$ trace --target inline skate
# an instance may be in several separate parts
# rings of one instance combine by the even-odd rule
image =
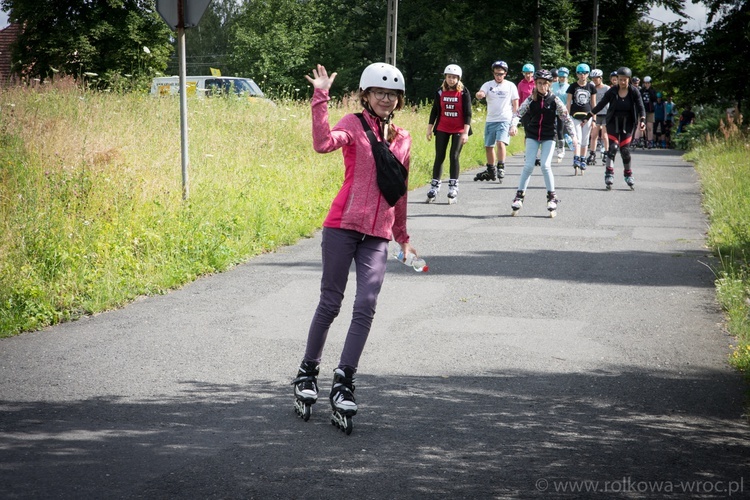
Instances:
[[[596,151],[592,149],[589,153],[588,157],[586,160],[586,164],[589,165],[596,165]]]
[[[550,218],[555,218],[556,214],[557,207],[560,202],[560,200],[556,198],[555,191],[547,191],[547,210],[548,208]]]
[[[431,187],[427,194],[427,198],[426,202],[429,203],[434,202],[440,190],[441,185],[441,181],[438,179],[433,179],[431,182]]]
[[[493,181],[497,179],[496,170],[496,166],[489,164],[486,165],[486,170],[479,173],[474,177],[474,181]]]
[[[541,166],[541,158],[537,157],[535,160],[535,161],[534,165],[537,166]]]
[[[614,180],[614,169],[608,168],[605,172],[605,186],[608,191],[612,189],[612,187]]]
[[[628,170],[626,172],[625,170],[624,178],[627,185],[629,186],[631,190],[635,190],[635,181],[632,175],[632,171]]]
[[[458,179],[449,179],[448,200],[449,204],[454,204],[457,202],[458,188]]]
[[[505,166],[504,162],[497,162],[496,171],[497,169],[497,177],[499,182],[502,183],[505,176]]]
[[[606,190],[611,191],[614,180],[614,170],[612,166],[612,162],[614,161],[614,157],[608,153],[604,153],[605,175],[605,186]]]
[[[318,390],[317,377],[319,373],[319,366],[316,362],[308,361],[303,361],[300,366],[297,376],[291,383],[295,386],[294,391],[296,399],[294,405],[295,413],[305,421],[309,420],[311,413],[311,406],[316,403],[318,396]]]
[[[334,371],[334,377],[331,392],[329,397],[333,411],[331,419],[332,424],[343,431],[346,435],[350,435],[353,429],[352,417],[357,414],[357,405],[353,393],[355,389],[354,382],[354,370],[350,368],[336,368]]]
[[[561,163],[565,153],[564,145],[564,141],[560,140],[557,140],[556,145],[556,152],[557,164]]]
[[[574,156],[574,175],[578,175],[579,169],[580,171],[580,175],[583,176],[586,169],[586,163],[585,159],[581,156]]]
[[[524,196],[525,196],[524,192],[519,190],[516,195],[511,205],[512,211],[512,216],[516,216],[520,210],[523,206]]]

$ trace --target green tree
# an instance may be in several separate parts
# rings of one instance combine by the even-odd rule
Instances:
[[[730,106],[736,105],[741,110],[746,107],[749,99],[747,79],[745,75],[750,57],[750,0],[739,0],[724,2],[716,0],[705,3],[709,8],[709,22],[714,21],[702,34],[694,33],[695,41],[687,46],[688,57],[684,62],[684,76],[679,84],[684,94],[682,100],[694,104],[715,104]]]
[[[95,73],[101,76],[106,84],[126,74],[138,77],[151,75],[158,71],[163,71],[172,48],[169,42],[170,31],[154,9],[154,0],[0,0],[0,6],[10,13],[10,21],[24,25],[24,29],[14,48],[14,70],[24,76],[45,78],[58,71],[80,77],[85,72]]]
[[[204,75],[209,74],[211,68],[221,69],[222,74],[229,75],[233,74],[230,62],[230,33],[240,11],[240,4],[235,0],[212,0],[203,15],[198,26],[186,30],[186,72],[190,75]],[[179,70],[179,62],[177,56],[177,49],[175,44],[175,51],[169,62],[167,70],[168,74],[177,74]]]
[[[324,27],[317,21],[316,3],[314,1],[304,2],[296,0],[247,1],[238,15],[230,37],[231,54],[228,62],[236,73],[254,78],[270,93],[288,92],[295,88],[300,88],[303,74],[310,71],[310,56],[312,49],[319,45],[325,33]]]

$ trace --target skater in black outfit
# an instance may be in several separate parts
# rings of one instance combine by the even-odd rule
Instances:
[[[427,196],[427,203],[435,200],[440,189],[443,166],[449,141],[451,142],[450,155],[450,172],[448,198],[451,205],[457,201],[458,189],[458,179],[460,171],[459,157],[463,146],[468,140],[471,130],[470,126],[472,113],[470,94],[461,81],[462,71],[458,65],[450,64],[444,70],[445,79],[441,87],[436,93],[429,120],[426,137],[429,142],[435,136],[435,159],[433,167],[433,178]]]
[[[609,104],[606,119],[606,125],[609,142],[609,148],[605,160],[605,181],[606,189],[610,191],[614,178],[614,169],[612,165],[619,148],[623,161],[625,181],[631,189],[634,189],[634,180],[631,165],[630,147],[636,129],[645,130],[645,109],[638,88],[630,83],[632,72],[628,67],[621,67],[617,70],[618,80],[618,85],[610,88],[588,115],[592,116]]]

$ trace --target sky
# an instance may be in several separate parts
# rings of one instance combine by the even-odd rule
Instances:
[[[684,28],[695,31],[699,30],[701,31],[706,28],[706,24],[707,10],[703,4],[693,4],[690,0],[686,0],[685,12],[691,18],[684,18],[688,22]],[[647,19],[653,22],[658,27],[661,23],[657,21],[669,23],[681,19],[681,17],[661,7],[657,7],[652,9]]]

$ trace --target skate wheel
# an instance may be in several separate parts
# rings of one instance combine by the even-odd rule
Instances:
[[[345,433],[346,435],[350,435],[353,429],[353,422],[351,417],[345,417],[346,424],[346,428],[342,429]]]
[[[611,184],[607,184],[606,186],[606,190],[609,191],[611,191],[612,187],[612,185]]]
[[[311,406],[309,405],[304,405],[303,413],[301,416],[306,423],[309,419],[311,415]]]
[[[520,210],[513,210],[511,215],[514,217],[518,215],[519,211]]]
[[[454,197],[453,199],[449,199],[448,205],[452,205],[457,203],[457,201]]]
[[[554,211],[550,211],[549,214],[550,218],[555,218],[556,216],[556,210]]]
[[[634,185],[632,185],[631,184],[630,189],[634,191],[635,189]]]

